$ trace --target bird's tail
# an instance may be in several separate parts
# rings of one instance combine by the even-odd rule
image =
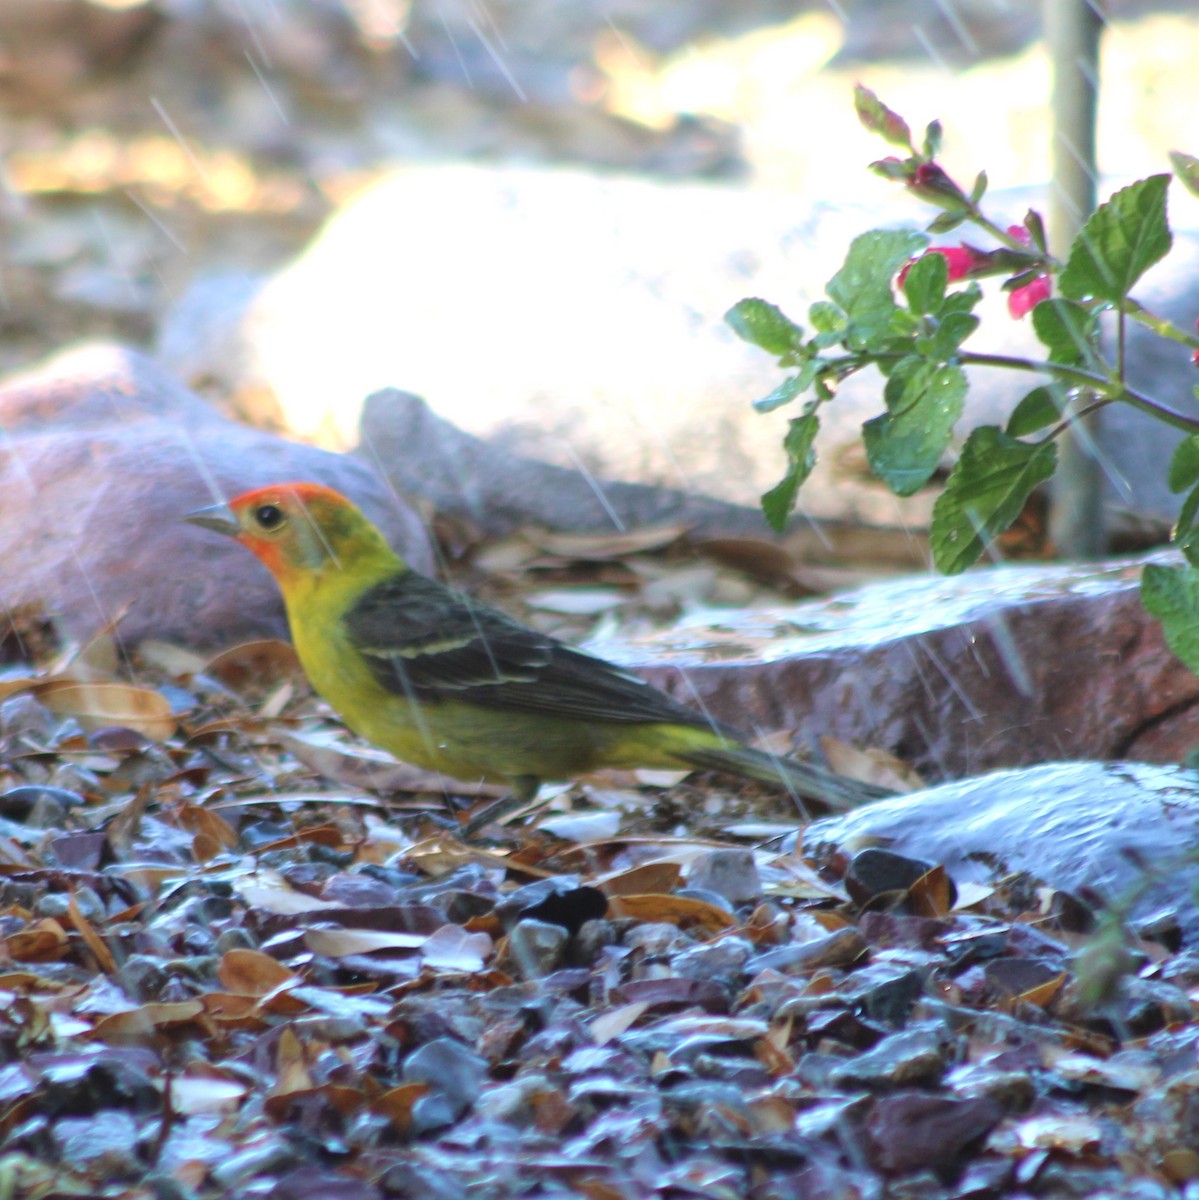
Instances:
[[[733,742],[728,742],[721,746],[690,748],[678,757],[696,768],[731,774],[788,790],[798,797],[817,801],[833,811],[844,811],[895,793],[881,786],[856,780],[828,769],[792,758],[775,755]]]

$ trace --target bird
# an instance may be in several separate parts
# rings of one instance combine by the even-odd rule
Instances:
[[[228,501],[184,514],[189,523],[233,537],[261,560],[280,587],[297,656],[312,686],[353,732],[407,763],[465,781],[485,780],[506,785],[517,805],[534,799],[542,781],[568,781],[601,768],[702,769],[771,784],[840,811],[889,793],[815,765],[756,749],[738,732],[681,703],[630,671],[522,624],[499,611],[410,568],[359,508],[337,491],[312,482],[291,482],[249,490]]]

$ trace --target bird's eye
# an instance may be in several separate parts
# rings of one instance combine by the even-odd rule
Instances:
[[[274,504],[265,504],[258,507],[255,511],[255,520],[261,528],[268,530],[276,528],[282,524],[285,518],[281,509]]]

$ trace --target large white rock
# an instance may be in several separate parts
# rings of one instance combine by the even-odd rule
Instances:
[[[749,506],[776,481],[784,465],[780,444],[788,410],[762,416],[750,404],[783,378],[769,355],[739,342],[722,322],[728,307],[747,294],[769,298],[802,323],[858,232],[927,215],[897,188],[883,208],[806,205],[795,195],[696,182],[663,182],[561,169],[423,164],[396,170],[348,205],[298,260],[247,299],[219,282],[200,286],[167,321],[159,357],[189,383],[212,379],[250,407],[267,398],[291,430],[323,444],[344,447],[356,441],[361,403],[370,392],[390,386],[421,394],[440,417],[508,449],[603,478],[666,485]],[[932,493],[901,503],[861,477],[860,424],[881,409],[879,378],[871,371],[848,382],[827,413],[821,465],[801,498],[806,512],[883,523],[926,523]],[[1119,419],[1103,449],[1112,479],[1153,480],[1177,435]],[[976,372],[964,425],[998,421],[1036,381],[1008,372]],[[1145,298],[1152,306],[1199,312],[1193,238]],[[1028,322],[1012,323],[993,280],[978,348],[1037,355]],[[1186,403],[1193,371],[1185,348],[1157,342],[1140,358]],[[1015,220],[1039,195],[1029,192],[995,199],[1000,212]],[[1158,509],[1170,501],[1157,487],[1137,501]]]

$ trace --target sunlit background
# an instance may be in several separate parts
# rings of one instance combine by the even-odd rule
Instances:
[[[4,0],[0,7],[0,126],[3,238],[0,260],[0,368],[13,369],[79,337],[105,336],[152,346],[162,315],[196,277],[215,269],[262,273],[296,254],[337,207],[395,165],[429,159],[580,164],[652,177],[699,178],[794,193],[797,212],[820,201],[893,205],[893,189],[862,169],[882,148],[859,128],[852,113],[851,85],[862,80],[918,126],[937,116],[946,124],[945,166],[967,180],[984,165],[995,189],[1045,181],[1048,172],[1048,73],[1037,0],[894,0],[888,3],[677,0],[666,6],[645,0],[453,0],[343,0]],[[1098,144],[1100,169],[1114,185],[1166,167],[1169,149],[1197,150],[1199,13],[1192,2],[1112,4],[1104,38]],[[895,219],[920,217],[897,205]]]
[[[803,198],[857,197],[884,187],[860,169],[877,150],[852,119],[849,87],[860,78],[915,120],[944,119],[947,166],[968,176],[984,161],[996,187],[1044,180],[1047,171],[1049,78],[1035,0],[910,0],[885,4],[676,2],[666,7],[632,0],[586,3],[438,3],[350,0],[343,6],[280,0],[6,0],[0,7],[0,111],[4,127],[4,366],[13,366],[73,333],[116,332],[142,340],[166,293],[213,259],[259,269],[292,251],[330,209],[389,163],[421,157],[590,162],[609,169],[733,178],[743,185],[792,188]],[[1170,148],[1194,149],[1199,23],[1194,4],[1117,4],[1103,44],[1098,156],[1104,173],[1120,180],[1163,168]]]

